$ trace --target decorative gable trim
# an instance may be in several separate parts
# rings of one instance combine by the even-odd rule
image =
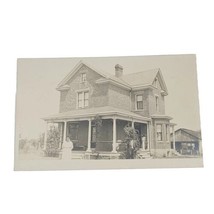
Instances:
[[[152,84],[153,84],[156,78],[157,78],[161,88],[161,94],[165,96],[168,95],[168,91],[163,77],[160,69],[159,69]]]
[[[56,89],[60,91],[65,91],[70,89],[70,86],[68,85],[63,85],[62,87]]]
[[[128,86],[120,83],[111,79],[107,78],[101,78],[97,80],[96,83],[98,84],[102,84],[111,83],[111,84],[122,88],[127,90],[131,90],[131,87]]]
[[[95,72],[102,76],[102,77],[107,78],[107,76],[101,72],[96,69],[93,69],[93,67],[82,61],[79,61],[79,62],[71,71],[66,77],[65,75],[65,78],[58,84],[56,89],[59,90],[61,90],[61,87],[64,87],[65,84],[78,72],[81,67],[85,65],[87,67],[91,69]]]
[[[79,61],[79,62],[72,70],[58,85],[56,89],[60,91],[69,89],[67,85],[66,84],[79,70],[82,66],[85,66],[92,70],[101,76],[103,78],[98,79],[96,82],[97,84],[101,84],[110,83],[117,86],[127,90],[131,90],[135,91],[147,88],[155,88],[153,84],[156,77],[157,78],[158,78],[160,86],[161,86],[161,94],[164,96],[168,95],[168,93],[167,88],[165,83],[160,69],[159,68],[155,76],[155,77],[152,82],[146,85],[136,85],[132,86],[125,82],[124,81],[124,85],[122,82],[115,80],[109,76],[98,70],[93,68],[92,66],[82,61]]]

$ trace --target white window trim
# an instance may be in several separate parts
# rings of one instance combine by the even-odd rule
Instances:
[[[158,78],[156,77],[154,81],[154,87],[157,88],[158,88]]]
[[[90,98],[89,94],[90,96],[89,91],[89,89],[88,88],[86,89],[78,90],[74,91],[76,92],[76,109],[84,109],[89,107],[89,103],[88,105],[88,106],[81,108],[79,108],[78,101],[79,101],[78,98],[79,93],[83,93],[88,92],[88,94],[89,98],[88,96],[88,103]]]
[[[166,142],[170,142],[170,124],[166,123],[165,126]],[[168,126],[168,132],[166,131],[167,129]],[[168,137],[167,135],[168,133]],[[168,139],[167,140],[167,138],[168,138]]]
[[[163,131],[164,133],[163,124],[161,123],[156,123],[155,126],[156,126],[155,129],[156,133],[155,134],[157,143],[158,142],[164,142],[163,133],[164,135]],[[161,132],[162,130],[161,134],[162,132],[162,140],[158,140],[157,135],[157,125],[160,125],[161,127]]]
[[[83,73],[80,73],[80,78],[81,78],[80,82],[82,83],[86,83],[87,79],[87,76],[85,72],[81,72]],[[83,74],[85,74],[85,81],[83,81],[82,76],[83,78]]]
[[[135,111],[140,111],[144,110],[144,101],[142,99],[143,104],[143,108],[142,109],[138,109],[137,106],[137,96],[141,95],[143,98],[143,93],[138,93],[140,94],[135,94]]]

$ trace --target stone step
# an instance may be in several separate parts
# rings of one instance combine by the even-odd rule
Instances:
[[[138,157],[143,159],[147,158],[151,158],[151,155],[149,151],[141,150],[139,150],[138,153]]]
[[[72,159],[84,159],[84,154],[72,154],[71,160]]]

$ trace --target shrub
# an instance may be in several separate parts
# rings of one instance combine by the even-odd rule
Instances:
[[[57,127],[53,125],[54,126],[51,126],[49,131],[48,132],[47,140],[47,144],[45,152],[46,156],[51,157],[57,157],[59,154],[59,149],[60,137],[60,133]]]

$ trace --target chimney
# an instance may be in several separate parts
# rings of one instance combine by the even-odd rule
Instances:
[[[119,78],[123,75],[123,67],[121,65],[117,64],[116,66],[115,64],[115,76]]]

